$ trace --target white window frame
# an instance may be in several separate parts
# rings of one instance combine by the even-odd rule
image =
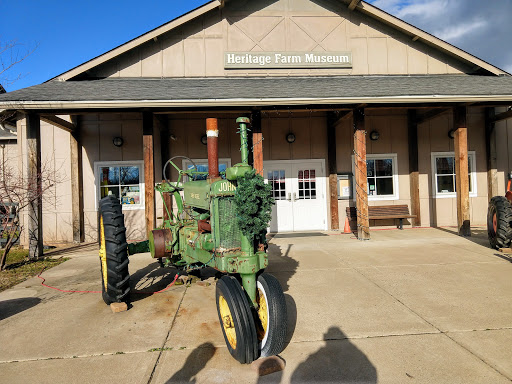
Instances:
[[[204,164],[208,165],[208,161],[207,157],[202,159],[190,159],[197,165]],[[231,159],[229,158],[219,158],[218,162],[220,166],[221,163],[226,163],[227,168],[231,167]],[[183,171],[188,169],[188,165],[192,165],[191,164],[188,160],[184,159],[182,161],[182,167]],[[185,175],[183,180],[184,182],[188,181],[188,177],[186,176]]]
[[[431,162],[433,194],[433,198],[456,198],[457,195],[456,192],[438,192],[437,179],[436,159],[442,157],[455,157],[455,152],[431,152]],[[469,197],[477,197],[477,189],[476,156],[476,151],[468,151],[468,162],[471,162],[471,181]]]
[[[145,192],[144,169],[144,161],[101,161],[99,162],[94,162],[94,166],[95,188],[96,192],[95,197],[95,204],[96,210],[99,209],[99,202],[101,199],[101,195],[99,182],[100,178],[100,167],[110,167],[135,166],[139,167],[139,187],[141,196],[140,197],[140,203],[131,205],[127,204],[122,205],[122,210],[138,210],[145,209]]]
[[[366,157],[367,160],[374,160],[391,159],[392,161],[393,181],[393,185],[394,195],[384,195],[380,196],[374,195],[368,195],[368,201],[386,201],[399,200],[399,183],[398,170],[397,153],[388,153],[386,154],[367,154]],[[353,192],[356,191],[355,174],[355,157],[356,156],[352,155],[352,172],[354,176],[353,179]],[[354,192],[353,197],[354,202],[357,198],[357,194]]]

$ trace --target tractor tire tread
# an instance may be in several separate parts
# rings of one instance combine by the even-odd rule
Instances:
[[[509,247],[512,240],[512,204],[503,196],[494,196],[489,203],[488,216],[488,236],[491,247],[496,249]],[[497,230],[495,234],[492,223],[494,213],[496,213],[497,219]]]
[[[128,301],[130,290],[130,277],[128,268],[129,260],[127,251],[126,234],[126,228],[124,224],[124,218],[121,205],[118,199],[112,196],[108,196],[100,201],[100,213],[103,219],[103,232],[99,237],[103,236],[105,241],[106,263],[106,270],[107,281],[105,285],[102,277],[103,297],[104,301],[108,304],[115,302]]]
[[[281,286],[278,280],[272,275],[267,273],[263,273],[257,278],[267,292],[269,319],[269,327],[273,327],[269,331],[267,343],[261,350],[261,356],[266,357],[273,356],[281,353],[284,347],[287,335],[287,313],[285,297]]]

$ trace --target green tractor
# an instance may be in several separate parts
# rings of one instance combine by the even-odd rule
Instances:
[[[260,357],[272,356],[281,352],[284,346],[287,330],[287,318],[285,298],[281,286],[275,277],[263,271],[268,265],[265,235],[271,217],[270,213],[273,202],[270,188],[248,163],[247,125],[250,120],[242,117],[237,119],[241,141],[242,162],[226,169],[224,174],[219,174],[217,148],[218,132],[216,119],[207,119],[208,166],[210,173],[200,172],[191,160],[192,168],[185,170],[179,168],[174,161],[179,157],[169,158],[164,167],[164,181],[154,188],[161,193],[172,193],[177,209],[163,205],[170,219],[164,221],[162,226],[152,231],[147,242],[126,244],[124,220],[119,199],[113,195],[100,200],[100,254],[102,277],[103,299],[108,304],[128,301],[130,292],[128,265],[128,254],[150,251],[153,258],[159,259],[161,266],[176,268],[182,273],[210,266],[223,274],[216,284],[216,302],[220,325],[229,351],[233,357],[241,363],[250,363]],[[172,182],[167,179],[166,168],[170,165],[178,171],[178,181]]]

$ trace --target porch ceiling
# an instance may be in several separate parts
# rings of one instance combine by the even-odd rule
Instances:
[[[53,81],[12,92],[0,95],[0,108],[15,109],[104,108],[163,107],[261,106],[276,105],[337,104],[362,103],[483,102],[512,102],[512,76],[440,75],[438,76],[359,76],[315,77],[171,78],[160,79],[150,78],[114,78],[84,81]]]

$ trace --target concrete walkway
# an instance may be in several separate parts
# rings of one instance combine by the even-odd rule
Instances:
[[[321,382],[352,383],[511,383],[512,373],[512,260],[488,247],[484,228],[474,228],[472,239],[462,238],[445,229],[417,229],[374,231],[370,242],[359,242],[349,235],[330,233],[279,235],[272,239],[269,247],[270,265],[267,271],[272,273],[282,282],[288,305],[289,343],[281,355],[287,364],[284,371],[261,377],[248,365],[241,365],[230,356],[225,346],[216,313],[215,286],[178,286],[157,295],[133,294],[133,306],[128,312],[113,314],[96,293],[63,293],[41,286],[41,280],[34,278],[0,294],[0,383],[170,383],[189,382],[208,383]],[[43,274],[46,284],[66,290],[101,290],[97,250],[91,247],[74,253],[71,260]],[[155,291],[167,286],[174,276],[174,270],[160,269],[147,253],[131,257],[130,268],[134,290]]]

